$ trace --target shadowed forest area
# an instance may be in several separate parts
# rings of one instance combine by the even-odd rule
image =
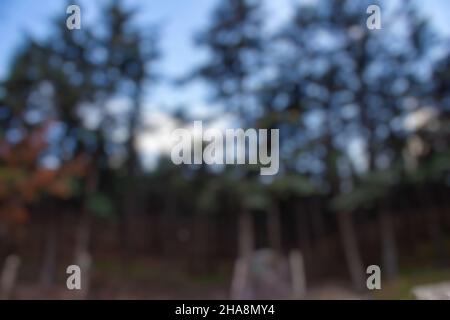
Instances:
[[[160,72],[159,66],[166,53],[160,45],[164,38],[163,21],[136,22],[138,9],[125,5],[125,1],[99,1],[100,18],[82,25],[80,31],[66,28],[66,2],[61,1],[61,14],[54,17],[46,38],[27,37],[15,50],[5,77],[0,82],[0,293],[2,299],[244,299],[347,299],[412,299],[415,287],[450,282],[450,42],[420,10],[428,4],[411,1],[323,0],[291,2],[289,19],[272,29],[265,25],[271,13],[261,0],[217,0],[205,27],[191,37],[204,60],[181,77],[171,78]],[[197,120],[211,127],[225,121],[225,127],[279,129],[280,167],[276,176],[260,176],[260,165],[174,165],[170,158],[170,149],[159,129],[185,127]],[[152,88],[161,82],[170,83],[172,96],[196,82],[207,87],[205,116],[201,119],[189,112],[191,105],[159,106],[165,117],[144,107],[155,95]],[[74,263],[82,269],[82,291],[66,289],[66,268]],[[381,269],[382,290],[368,291],[366,267],[377,264]],[[382,30],[369,30],[366,26],[368,5],[381,6]],[[163,145],[150,154],[143,145]]]

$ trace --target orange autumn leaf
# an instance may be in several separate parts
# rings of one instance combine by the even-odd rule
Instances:
[[[23,206],[19,205],[20,204],[7,203],[7,204],[0,207],[0,215],[6,222],[14,224],[23,224],[27,222],[29,218],[29,214],[27,209]]]
[[[50,186],[49,184],[48,190],[49,194],[58,197],[62,199],[66,199],[70,197],[71,195],[71,189],[67,180],[68,179],[61,179],[54,181]]]
[[[62,175],[78,177],[82,177],[87,175],[89,160],[88,156],[83,155],[81,155],[66,164],[60,169]]]
[[[56,179],[57,173],[55,170],[43,169],[37,169],[34,174],[31,180],[32,185],[36,188],[44,188],[50,184]]]

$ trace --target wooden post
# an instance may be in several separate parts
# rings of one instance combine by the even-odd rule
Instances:
[[[232,278],[231,287],[230,298],[233,300],[239,300],[248,298],[246,296],[248,292],[249,280],[248,282],[249,276],[249,263],[248,259],[242,258],[238,258],[235,263],[234,270]]]
[[[294,250],[290,252],[289,259],[290,270],[291,274],[292,288],[292,297],[295,299],[300,299],[304,297],[306,293],[306,278],[303,259],[301,252],[298,250]]]
[[[245,299],[248,294],[250,282],[249,273],[250,264],[254,249],[254,233],[253,218],[250,212],[246,210],[242,210],[238,217],[238,231],[239,229],[238,248],[239,256],[235,263],[235,264],[231,286],[231,299]]]
[[[82,288],[79,293],[79,298],[81,299],[85,299],[88,297],[90,286],[90,276],[91,262],[91,258],[90,254],[86,251],[82,251],[77,258],[77,263],[81,270],[82,274],[81,288]]]
[[[20,259],[17,255],[13,254],[7,257],[1,274],[0,281],[0,299],[10,299],[12,292],[13,292],[20,264]]]

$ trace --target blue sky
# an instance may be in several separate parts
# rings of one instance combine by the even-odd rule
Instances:
[[[186,73],[204,57],[204,53],[194,47],[192,39],[195,32],[201,29],[208,21],[210,13],[218,0],[192,0],[188,1],[178,0],[151,0],[147,1],[131,0],[125,0],[127,5],[140,7],[138,19],[143,23],[158,23],[162,25],[160,44],[163,55],[159,70],[169,77],[175,77]],[[43,1],[29,0],[0,0],[0,37],[1,41],[0,60],[0,79],[6,75],[9,62],[13,54],[27,33],[37,37],[45,37],[48,31],[51,18],[59,14],[64,14],[67,4],[66,0],[47,0]],[[168,108],[182,104],[188,105],[200,112],[206,111],[205,88],[200,84],[192,85],[185,88],[172,88],[167,82],[163,82],[151,91],[149,105],[160,106]],[[450,0],[428,0],[420,2],[425,14],[431,16],[436,28],[445,34],[450,35],[450,25],[447,21],[450,17]],[[266,0],[267,13],[271,22],[276,23],[281,21],[289,15],[289,5],[297,0]],[[81,0],[76,2],[80,5],[82,12],[82,21],[90,22],[99,18],[94,1]]]
[[[215,4],[215,0],[205,0],[183,1],[178,0],[146,1],[128,0],[126,5],[141,7],[138,19],[146,24],[157,23],[162,24],[160,44],[163,54],[163,59],[159,66],[159,70],[166,75],[173,76],[181,75],[198,60],[199,52],[192,47],[192,35],[207,22],[208,13]],[[51,18],[59,14],[64,14],[66,9],[66,1],[60,0],[47,0],[43,1],[23,0],[14,1],[10,0],[1,0],[0,5],[0,38],[2,42],[2,50],[0,50],[0,79],[6,75],[9,62],[14,52],[23,39],[25,34],[30,34],[35,37],[45,37],[48,32]],[[201,103],[202,89],[195,86],[184,89],[177,89],[177,94],[175,98],[170,87],[164,82],[151,92],[152,102],[156,105],[164,105],[171,106],[189,101],[195,104]],[[99,14],[93,1],[77,1],[81,8],[82,16],[82,22],[92,22],[99,18]]]

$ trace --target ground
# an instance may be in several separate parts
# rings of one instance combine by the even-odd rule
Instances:
[[[179,264],[150,259],[140,259],[123,265],[115,261],[107,260],[97,261],[94,265],[89,298],[94,299],[227,299],[229,291],[230,271],[228,267],[221,270],[197,275],[187,271],[178,270]],[[393,282],[382,282],[382,289],[363,294],[356,293],[343,281],[329,281],[314,285],[308,290],[307,299],[413,299],[412,288],[418,285],[438,283],[450,280],[450,268],[444,268],[428,267],[402,268],[398,279]],[[21,299],[65,299],[78,298],[65,288],[65,279],[63,274],[54,286],[46,288],[37,285],[31,281],[20,281],[15,292],[14,298]]]

